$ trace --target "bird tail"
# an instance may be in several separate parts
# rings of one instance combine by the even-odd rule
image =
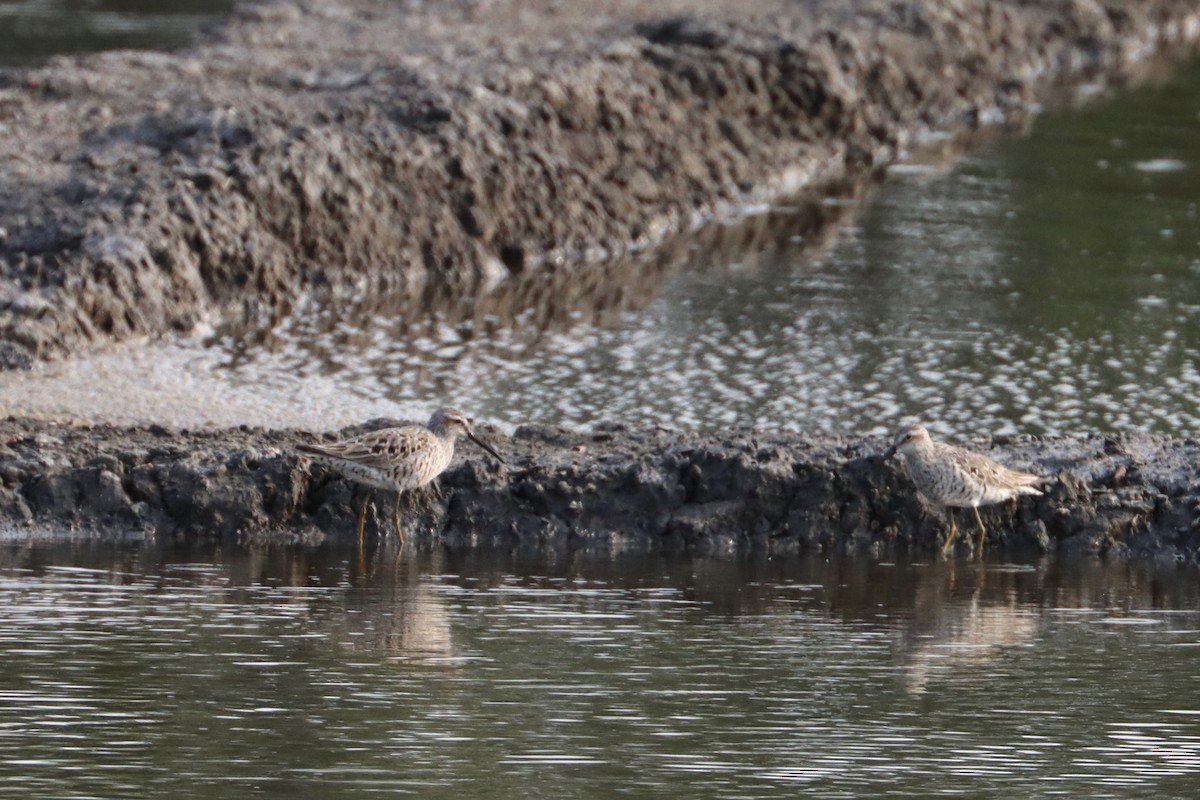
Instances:
[[[295,450],[301,454],[318,458],[329,458],[333,457],[331,453],[319,446],[303,443],[295,445]]]
[[[1039,488],[1053,482],[1053,478],[1025,473],[1020,473],[1017,488],[1020,494],[1037,495],[1042,495],[1043,491]]]

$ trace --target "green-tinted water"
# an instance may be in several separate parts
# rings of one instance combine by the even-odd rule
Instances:
[[[0,784],[25,797],[364,797],[381,793],[460,798],[687,797],[1044,797],[1192,797],[1200,776],[1199,585],[1194,569],[1157,571],[1103,566],[903,564],[809,560],[610,559],[384,554],[362,563],[354,552],[169,552],[84,546],[6,547],[0,559]]]
[[[0,66],[14,66],[31,64],[57,54],[94,51],[121,48],[150,48],[170,46],[186,42],[196,29],[229,13],[234,5],[234,0],[172,0],[166,3],[155,0],[1,0],[0,5]]]

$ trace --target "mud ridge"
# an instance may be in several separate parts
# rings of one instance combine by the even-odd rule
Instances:
[[[606,262],[749,203],[871,175],[927,132],[958,134],[1028,113],[1046,87],[1091,76],[1120,79],[1166,48],[1188,49],[1200,35],[1200,11],[1188,0],[899,0],[766,0],[746,9],[715,0],[600,0],[586,4],[531,0],[452,0],[429,4],[368,0],[301,0],[251,4],[189,48],[172,53],[122,52],[54,60],[39,68],[0,72],[0,170],[7,190],[0,197],[0,364],[14,368],[98,342],[227,322],[265,328],[302,302],[351,303],[384,295],[412,299],[407,314],[420,315],[428,295],[483,296],[508,280]]]
[[[886,443],[880,439],[820,438],[746,430],[701,434],[607,424],[586,432],[538,426],[519,427],[510,437],[485,426],[481,432],[506,456],[503,467],[465,442],[437,492],[421,493],[404,504],[408,541],[447,547],[573,547],[614,551],[785,552],[935,552],[945,532],[941,515],[920,502],[896,464],[880,458]],[[0,520],[14,533],[237,543],[351,543],[364,490],[295,456],[294,445],[315,435],[299,431],[229,430],[199,433],[160,428],[64,427],[11,418],[0,425]],[[969,444],[1004,462],[1055,478],[1046,495],[983,510],[989,554],[1045,551],[1200,562],[1200,442],[1142,435],[1075,437],[1007,438]],[[390,538],[391,497],[379,497],[368,522],[367,537],[374,547]],[[960,553],[973,548],[973,536],[961,536]],[[969,515],[962,515],[960,528],[973,530]]]

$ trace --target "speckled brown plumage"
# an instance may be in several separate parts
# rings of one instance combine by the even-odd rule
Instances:
[[[973,508],[979,528],[978,551],[982,550],[985,529],[978,513],[978,506],[994,504],[1023,495],[1039,495],[1043,493],[1035,487],[1046,481],[1043,477],[1010,469],[980,454],[932,440],[924,427],[910,423],[898,430],[886,457],[899,453],[906,472],[920,493],[931,502],[947,509],[950,531],[943,548],[943,554],[949,550],[957,533],[952,508]]]
[[[345,477],[373,489],[394,490],[397,496],[392,518],[399,538],[403,538],[399,515],[399,500],[402,493],[428,484],[444,471],[452,460],[456,441],[459,436],[466,436],[503,463],[503,459],[492,447],[475,437],[470,427],[470,421],[462,412],[452,408],[442,408],[433,413],[427,425],[408,425],[377,430],[341,441],[322,444],[304,444],[297,446],[297,450]],[[367,505],[372,497],[369,493],[360,510],[358,521],[358,536],[361,543]]]

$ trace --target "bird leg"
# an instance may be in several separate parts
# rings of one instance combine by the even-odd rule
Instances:
[[[949,527],[949,531],[941,552],[943,556],[949,553],[957,534],[957,528],[954,516],[953,508],[947,506],[947,515]]]
[[[978,526],[978,534],[977,551],[980,556],[982,556],[983,548],[986,532],[985,528],[983,524],[977,507],[973,507]]]
[[[373,490],[369,490],[358,515],[357,530],[357,535],[360,548],[363,542],[363,537],[367,506],[373,498]]]
[[[393,523],[397,534],[398,540],[401,545],[404,543],[404,538],[401,523],[400,515],[401,493],[397,491],[397,495],[393,511]]]

